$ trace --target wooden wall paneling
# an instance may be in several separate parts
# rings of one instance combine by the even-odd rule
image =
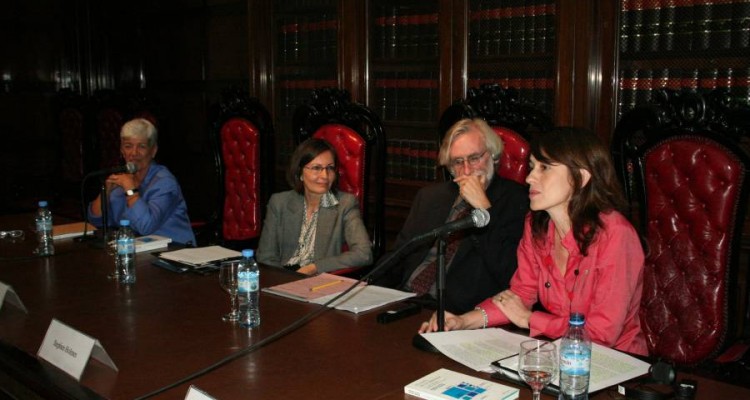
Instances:
[[[456,40],[461,31],[466,32],[465,22],[466,6],[461,7],[462,0],[457,0],[454,8],[454,0],[439,0],[438,23],[439,35],[439,58],[440,62],[439,73],[439,97],[437,118],[440,113],[451,104],[456,86],[461,86],[460,82],[466,80],[459,77],[457,81],[454,73],[455,69],[466,71],[466,45],[462,45]],[[457,10],[461,14],[454,14]],[[437,120],[431,122],[437,124]]]
[[[248,57],[249,93],[259,99],[269,111],[273,113],[273,85],[274,79],[273,72],[273,57],[276,46],[269,46],[268,43],[275,43],[273,24],[272,6],[270,0],[247,0],[248,11],[247,15],[248,25],[247,33],[248,41]]]
[[[571,125],[574,120],[574,105],[576,100],[574,96],[576,47],[577,9],[584,2],[580,0],[558,0],[557,5],[556,35],[557,39],[556,50],[557,75],[555,86],[555,107],[554,124],[559,125]]]
[[[338,42],[338,55],[339,87],[350,91],[352,101],[366,104],[368,98],[366,81],[367,45],[367,38],[368,26],[366,17],[368,6],[366,1],[345,1],[339,1],[338,12],[339,17]]]

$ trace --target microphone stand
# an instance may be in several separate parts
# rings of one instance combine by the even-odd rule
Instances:
[[[109,201],[107,195],[106,185],[106,181],[102,179],[102,184],[100,189],[102,221],[102,240],[92,242],[92,247],[99,248],[107,248],[108,244],[108,238],[109,234],[108,230],[108,209]]]
[[[445,235],[438,237],[437,248],[437,277],[436,281],[437,317],[438,331],[441,332],[445,330],[445,301],[444,297],[445,289],[445,256],[446,244]],[[412,338],[412,345],[420,350],[439,354],[439,350],[420,334],[418,333]]]

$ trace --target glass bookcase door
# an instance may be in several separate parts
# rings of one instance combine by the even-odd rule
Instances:
[[[294,147],[291,122],[294,111],[308,99],[313,89],[324,87],[338,87],[337,61],[338,57],[338,0],[291,0],[274,2],[274,27],[276,34],[276,43],[274,57],[274,123],[278,154],[276,158],[279,172],[285,170]]]
[[[704,93],[719,89],[727,90],[734,103],[750,105],[750,0],[700,1],[658,0],[620,0],[618,95],[617,121],[626,112],[638,106],[653,102],[655,90],[666,89],[695,93]]]
[[[478,87],[483,84],[495,83],[506,89],[511,88],[517,90],[520,102],[535,106],[549,115],[553,116],[556,71],[555,58],[556,34],[556,13],[557,5],[555,0],[468,0],[468,87]]]

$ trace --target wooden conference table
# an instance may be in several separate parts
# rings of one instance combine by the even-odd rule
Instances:
[[[217,275],[178,274],[151,265],[152,255],[142,253],[137,256],[137,284],[128,287],[109,280],[106,275],[113,269],[113,257],[105,252],[71,240],[56,241],[56,254],[49,258],[28,258],[35,241],[32,232],[27,229],[25,241],[0,240],[0,281],[13,287],[30,312],[24,313],[6,301],[0,310],[0,372],[42,398],[95,398],[132,399],[151,393],[269,336],[318,307],[265,293],[261,297],[262,325],[256,330],[247,330],[221,321],[220,317],[229,310],[228,295],[220,289]],[[489,379],[489,374],[476,372],[442,355],[423,352],[412,347],[411,340],[420,322],[429,318],[430,311],[385,325],[375,322],[378,310],[358,315],[331,309],[284,337],[196,379],[153,397],[160,399],[183,399],[191,384],[219,399],[414,399],[402,392],[404,385],[437,369],[444,368]],[[36,353],[53,317],[98,340],[118,367],[119,373],[95,360],[89,362],[79,382],[36,357]],[[698,399],[729,398],[750,398],[750,390],[694,376],[699,382]],[[298,278],[296,274],[273,268],[263,268],[260,283],[265,287]],[[10,217],[0,217],[0,230],[17,229]],[[616,398],[611,391],[597,394],[594,398]],[[521,389],[521,399],[531,399],[530,389]]]

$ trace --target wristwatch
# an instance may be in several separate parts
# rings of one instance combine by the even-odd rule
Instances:
[[[134,195],[139,192],[138,188],[133,188],[135,189],[130,189],[126,191],[125,190],[126,197],[130,197]]]

